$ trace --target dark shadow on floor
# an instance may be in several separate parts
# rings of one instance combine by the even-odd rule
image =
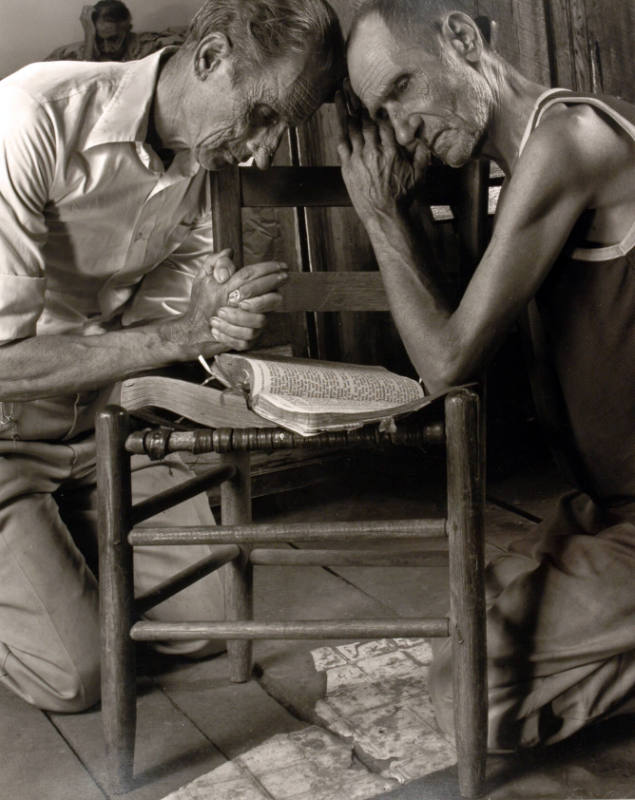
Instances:
[[[518,798],[537,800],[606,800],[635,798],[635,715],[631,714],[614,718],[587,728],[568,740],[549,747],[531,749],[515,755],[488,757],[487,778],[484,797],[494,800],[514,800]],[[376,800],[460,800],[456,767],[431,774],[385,794],[378,796]]]

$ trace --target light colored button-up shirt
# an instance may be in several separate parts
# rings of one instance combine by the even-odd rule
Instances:
[[[179,151],[167,171],[153,149],[145,142],[149,113],[163,51],[130,63],[41,63],[31,65],[0,82],[0,343],[40,334],[96,334],[120,325],[165,316],[162,300],[173,308],[185,308],[193,274],[213,249],[209,177],[188,151]]]

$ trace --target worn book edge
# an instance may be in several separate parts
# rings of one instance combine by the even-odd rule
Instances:
[[[248,408],[244,394],[229,390],[220,390],[210,386],[164,376],[150,375],[130,378],[124,381],[121,388],[121,405],[131,412],[145,408],[154,407],[166,410],[208,427],[277,427],[274,423],[270,422]]]

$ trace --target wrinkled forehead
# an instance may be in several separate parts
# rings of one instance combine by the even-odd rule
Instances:
[[[379,14],[374,12],[364,17],[358,24],[349,43],[347,51],[347,60],[350,83],[355,93],[362,101],[366,107],[370,108],[378,102],[385,92],[390,82],[406,68],[413,69],[418,66],[421,51],[411,42],[399,41]]]
[[[330,78],[319,65],[316,57],[309,57],[305,54],[294,54],[287,57],[279,59],[263,69],[268,77],[265,92],[268,96],[268,101],[289,124],[298,125],[312,115],[325,99],[330,87]]]

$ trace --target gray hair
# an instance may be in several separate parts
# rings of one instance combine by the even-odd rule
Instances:
[[[122,22],[131,21],[131,13],[127,6],[120,0],[99,0],[93,7],[91,17],[94,23],[99,19],[115,22]]]
[[[219,31],[225,34],[231,43],[240,69],[263,66],[269,60],[293,54],[305,54],[324,85],[329,84],[331,93],[345,72],[344,43],[339,21],[335,12],[326,0],[206,0],[191,22],[184,45],[195,45],[211,32]]]

